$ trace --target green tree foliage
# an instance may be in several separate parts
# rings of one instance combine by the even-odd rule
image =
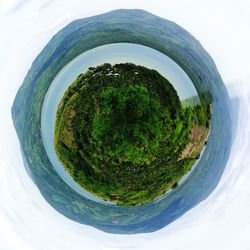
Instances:
[[[168,131],[164,130],[163,122],[170,120],[169,113],[166,108],[161,108],[160,101],[150,97],[149,93],[146,87],[138,85],[129,85],[128,87],[120,88],[115,88],[110,86],[101,93],[101,106],[93,120],[93,125],[92,136],[97,149],[101,155],[105,155],[108,158],[115,164],[119,164],[123,162],[129,162],[132,164],[150,164],[151,160],[155,158],[155,154],[163,137],[167,137],[163,133]],[[111,158],[116,159],[113,162]]]
[[[90,69],[84,74],[79,75],[66,92],[60,103],[57,113],[55,135],[55,148],[59,158],[73,179],[90,192],[106,200],[111,200],[123,205],[140,205],[151,201],[169,189],[176,186],[178,181],[192,166],[200,151],[191,157],[182,153],[191,141],[190,136],[191,128],[195,126],[205,126],[208,121],[208,109],[204,106],[196,106],[183,109],[176,91],[170,83],[156,71],[132,64],[127,63],[114,65],[106,64]]]

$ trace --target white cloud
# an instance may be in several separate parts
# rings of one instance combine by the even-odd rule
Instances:
[[[14,6],[15,2],[14,0],[4,1],[6,0],[0,0],[0,10],[7,11],[9,10]]]
[[[91,250],[118,249],[190,249],[194,250],[207,249],[235,249],[244,250],[250,248],[250,190],[250,172],[249,168],[250,162],[249,150],[250,146],[250,87],[249,83],[250,47],[250,6],[249,2],[244,0],[232,1],[221,0],[201,1],[196,0],[184,1],[157,0],[131,1],[126,0],[89,1],[77,0],[51,1],[35,0],[25,1],[25,5],[16,9],[17,3],[13,0],[0,0],[1,11],[0,19],[0,133],[0,249],[7,250],[45,250],[87,249]],[[56,32],[72,20],[81,17],[88,16],[118,8],[142,8],[176,22],[191,32],[195,37],[199,39],[214,59],[228,87],[230,96],[238,100],[239,106],[232,106],[234,114],[238,114],[238,118],[233,120],[237,124],[234,144],[228,165],[218,186],[210,197],[175,222],[161,230],[151,234],[135,235],[128,236],[105,234],[93,228],[78,224],[65,218],[48,205],[30,179],[24,169],[17,139],[10,115],[10,110],[15,94],[34,58]]]

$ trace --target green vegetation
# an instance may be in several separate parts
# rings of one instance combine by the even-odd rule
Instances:
[[[97,113],[93,119],[93,128],[91,134],[93,141],[93,146],[96,148],[98,161],[100,164],[104,161],[111,164],[119,165],[126,162],[139,165],[148,164],[154,159],[161,140],[163,136],[163,121],[168,119],[170,119],[166,110],[162,110],[159,100],[151,98],[147,90],[144,86],[136,85],[129,85],[126,87],[119,88],[107,87],[101,94],[101,104]],[[164,133],[167,134],[166,126]]]
[[[55,147],[59,158],[73,179],[86,189],[101,198],[113,201],[121,205],[141,205],[153,200],[171,188],[175,188],[179,179],[189,170],[200,153],[207,135],[210,116],[210,105],[204,106],[199,105],[182,108],[177,93],[171,84],[155,70],[150,70],[144,67],[127,63],[112,66],[108,64],[89,69],[85,74],[81,74],[68,89],[60,103],[57,114],[55,134]]]

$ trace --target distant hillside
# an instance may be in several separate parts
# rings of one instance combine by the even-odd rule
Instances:
[[[143,233],[152,232],[160,229],[178,218],[207,197],[216,187],[228,158],[231,144],[231,123],[229,109],[229,98],[225,87],[212,59],[193,36],[175,23],[161,18],[142,10],[117,10],[101,15],[75,20],[57,33],[44,48],[34,61],[17,94],[12,107],[12,116],[24,157],[33,180],[48,203],[67,218],[86,225],[90,225],[109,233]],[[210,93],[213,100],[212,106],[213,112],[211,130],[203,157],[205,161],[199,161],[195,175],[190,176],[185,188],[177,189],[172,193],[158,201],[142,206],[135,207],[115,206],[100,204],[86,198],[76,192],[64,182],[55,170],[46,153],[41,132],[41,112],[45,95],[51,83],[61,69],[79,55],[95,47],[113,43],[133,43],[148,46],[165,54],[175,61],[188,75],[196,88],[202,103],[206,103]]]
[[[191,106],[195,106],[200,104],[200,100],[198,94],[197,96],[193,96],[182,101],[181,100],[181,104],[182,108],[190,107]]]

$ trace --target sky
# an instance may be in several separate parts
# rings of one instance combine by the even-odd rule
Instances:
[[[94,0],[0,0],[0,198],[0,250],[64,250],[73,249],[102,250],[135,249],[142,250],[163,249],[176,250],[225,249],[250,250],[250,180],[250,157],[249,153],[250,145],[250,68],[250,2],[246,0],[211,0],[207,1],[201,0],[143,0],[108,0],[104,1]],[[10,111],[15,95],[34,59],[55,33],[74,19],[94,15],[119,8],[141,8],[168,19],[174,21],[190,32],[198,39],[213,58],[226,85],[231,99],[231,111],[234,128],[234,137],[233,146],[227,166],[217,187],[211,195],[204,201],[171,224],[156,232],[148,234],[132,235],[114,235],[101,232],[94,228],[76,223],[66,218],[53,209],[44,199],[29,177],[23,166],[18,140],[12,123]]]

